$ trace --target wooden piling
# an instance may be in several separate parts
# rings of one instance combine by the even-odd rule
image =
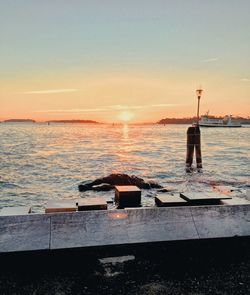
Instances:
[[[202,164],[201,147],[200,134],[200,130],[199,126],[195,126],[195,149],[196,159],[196,163],[198,171],[200,170],[198,169],[202,169]]]
[[[194,151],[195,149],[196,159],[196,163],[198,171],[199,173],[202,166],[201,148],[200,139],[200,130],[199,126],[192,126],[188,128],[187,133],[187,146],[186,165],[186,172],[190,173],[192,170],[192,165],[193,161]]]

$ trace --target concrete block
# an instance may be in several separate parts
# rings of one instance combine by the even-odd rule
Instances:
[[[250,228],[249,224],[250,216],[250,205],[234,205],[230,206],[228,205],[226,206],[208,206],[194,207],[190,207],[198,234],[201,239],[216,238],[220,238],[240,236],[250,236]]]
[[[75,212],[77,209],[76,202],[79,200],[49,200],[45,206],[45,213],[52,213],[69,212]]]
[[[25,215],[30,213],[31,211],[31,207],[29,206],[19,206],[17,207],[5,207],[0,210],[0,216],[6,216],[21,215]]]
[[[168,207],[179,206],[183,206],[187,205],[187,201],[182,198],[177,194],[172,195],[168,193],[162,193],[164,194],[160,194],[155,197],[155,202],[158,207]]]
[[[232,197],[232,199],[228,199],[224,200],[221,201],[221,204],[226,205],[250,205],[250,200],[248,200],[244,198],[236,197]]]
[[[40,250],[45,250],[50,248],[50,219],[49,215],[43,214],[26,214],[28,215],[4,216],[0,216],[0,252],[4,253],[5,252],[27,251]]]
[[[86,247],[96,246],[130,244],[174,240],[198,239],[198,237],[192,217],[190,208],[185,208],[144,208],[128,209],[93,211],[77,212],[73,214],[68,213],[51,215],[51,249]]]
[[[194,205],[207,205],[220,204],[221,200],[229,199],[233,198],[232,197],[225,195],[217,193],[211,192],[186,192],[184,193],[180,193],[180,197],[181,197],[187,201],[188,201],[189,204]]]
[[[78,208],[78,211],[82,211],[97,210],[107,210],[107,202],[104,198],[98,197],[96,198],[88,198],[79,200],[76,204]]]
[[[136,207],[140,206],[141,202],[141,190],[136,186],[115,186],[115,201],[118,207],[118,208],[131,207]]]

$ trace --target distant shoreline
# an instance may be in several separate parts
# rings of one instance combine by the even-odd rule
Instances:
[[[185,124],[191,124],[197,120],[195,116],[191,118],[165,118],[160,120],[156,122],[136,122],[138,123],[132,122],[100,122],[92,120],[82,120],[78,119],[66,120],[54,120],[40,121],[36,121],[32,119],[9,119],[1,121],[0,122],[1,123],[44,123],[51,124],[49,123],[66,124],[99,124],[120,125],[128,124],[133,125],[152,125],[156,124],[164,125]],[[238,117],[234,117],[233,120],[237,121],[244,125],[250,125],[250,118]],[[218,119],[222,119],[224,118],[219,116],[215,116],[213,118]]]

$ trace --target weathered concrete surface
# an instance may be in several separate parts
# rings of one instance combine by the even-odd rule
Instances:
[[[211,238],[227,237],[240,236],[250,236],[250,205],[238,205],[236,206],[211,206],[191,208],[192,215],[200,238],[204,239]]]
[[[22,215],[29,214],[31,211],[31,206],[20,206],[16,207],[5,207],[1,209],[0,210],[0,216],[9,216]]]
[[[0,216],[0,252],[24,251],[37,250],[44,250],[50,248],[50,216],[43,214],[28,214],[30,215],[6,216]]]
[[[217,206],[181,207],[159,208],[137,208],[118,210],[91,211],[71,213],[39,214],[32,214],[24,216],[5,216],[0,217],[0,252],[22,251],[50,249],[61,249],[111,245],[132,244],[154,242],[186,240],[221,238],[239,236],[250,236],[250,205],[221,205]]]

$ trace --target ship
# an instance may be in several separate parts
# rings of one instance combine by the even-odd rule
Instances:
[[[209,116],[209,112],[208,111],[205,115],[201,116],[201,118],[199,121],[199,126],[204,127],[232,127],[230,128],[242,127],[241,123],[236,121],[234,121],[232,120],[232,116],[230,115],[225,116],[223,119],[210,118]]]

